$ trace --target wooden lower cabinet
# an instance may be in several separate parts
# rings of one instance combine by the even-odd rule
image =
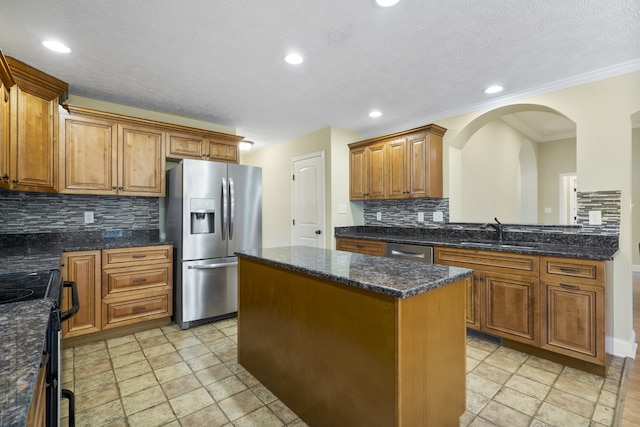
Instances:
[[[574,260],[550,257],[542,257],[541,291],[542,348],[548,350],[592,363],[602,365],[606,363],[605,338],[605,273],[606,263],[601,261]]]
[[[102,329],[108,329],[154,319],[171,316],[173,307],[172,264],[172,245],[102,250],[103,269],[102,274]]]
[[[538,288],[538,279],[524,276],[518,276],[488,272],[480,272],[484,287],[484,320],[481,324],[481,329],[489,333],[529,344],[537,345],[539,341]]]
[[[26,427],[41,427],[46,425],[46,362],[39,370],[27,419]]]
[[[510,339],[528,344],[538,345],[539,341],[538,281],[539,260],[537,256],[467,249],[434,247],[434,263],[469,268],[475,271],[472,282],[467,289],[467,326]]]
[[[386,246],[385,242],[381,241],[364,240],[348,238],[336,238],[336,250],[339,250],[364,254],[378,256],[384,256],[386,251]]]
[[[71,338],[155,319],[167,318],[172,315],[173,301],[172,259],[173,251],[171,244],[155,246],[111,249],[64,253],[62,259],[62,271],[64,280],[75,281],[78,287],[80,306],[79,312],[63,324],[63,338]],[[71,291],[67,287],[62,309],[69,309],[71,302]]]
[[[67,252],[63,253],[61,270],[64,280],[76,282],[78,291],[80,309],[73,317],[62,323],[62,329],[63,339],[96,332],[101,330],[101,297],[100,293],[101,285],[101,250],[93,251]],[[71,308],[71,288],[65,288],[63,302],[63,311]]]

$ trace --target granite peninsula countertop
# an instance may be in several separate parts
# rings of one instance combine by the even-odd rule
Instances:
[[[440,287],[472,275],[473,270],[462,268],[377,257],[347,252],[301,246],[290,246],[288,247],[268,248],[235,252],[239,258],[247,259],[328,280],[398,298],[408,298]]]
[[[555,232],[545,233],[534,233],[505,231],[505,236],[502,242],[498,242],[492,235],[496,232],[482,230],[449,228],[429,229],[393,227],[385,227],[354,226],[350,227],[336,227],[334,236],[336,237],[419,245],[448,247],[503,252],[607,261],[612,259],[618,249],[618,236]]]
[[[33,395],[45,342],[46,332],[50,314],[52,301],[48,299],[41,299],[22,302],[18,302],[0,305],[0,337],[2,341],[0,347],[0,425],[7,426],[25,426]]]

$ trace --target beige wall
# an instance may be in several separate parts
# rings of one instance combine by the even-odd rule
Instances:
[[[517,223],[519,218],[520,150],[526,137],[501,120],[493,120],[474,133],[462,149],[461,180],[461,204],[454,216],[459,220],[463,222],[493,222],[494,217],[505,223]]]
[[[538,144],[539,161],[538,168],[538,223],[559,224],[560,192],[560,174],[576,173],[576,142],[575,138],[559,140],[546,142]],[[551,208],[551,213],[545,213],[545,208]]]
[[[632,133],[633,155],[633,168],[632,188],[633,196],[633,216],[632,220],[633,228],[632,248],[634,269],[640,272],[640,186],[640,128],[634,128]],[[637,115],[640,116],[640,111]]]
[[[263,247],[287,246],[291,244],[291,159],[300,156],[317,152],[325,152],[325,180],[326,196],[325,219],[325,244],[327,248],[335,247],[333,236],[334,223],[341,225],[354,225],[353,213],[348,200],[348,149],[347,144],[360,139],[359,134],[349,131],[329,127],[253,152],[242,152],[241,164],[263,167]],[[348,214],[334,214],[339,203],[347,204]],[[357,219],[357,209],[355,213]]]
[[[634,356],[635,335],[632,329],[632,279],[631,275],[633,251],[638,249],[632,238],[631,192],[632,170],[632,137],[631,116],[640,110],[640,71],[630,73],[532,97],[514,105],[523,105],[528,109],[535,106],[561,113],[576,123],[577,136],[576,161],[579,191],[595,191],[618,190],[622,193],[621,209],[620,248],[614,258],[612,271],[613,286],[607,289],[607,316],[610,321],[610,328],[607,332],[607,350],[619,356]],[[479,127],[501,115],[500,108],[489,111],[481,111],[436,121],[448,130],[444,138],[445,147],[449,149],[445,165],[445,196],[449,196],[452,209],[459,206],[460,185],[455,175],[461,173],[462,167],[459,152],[472,133]]]

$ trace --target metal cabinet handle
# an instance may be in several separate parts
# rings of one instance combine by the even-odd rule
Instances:
[[[16,184],[19,183],[18,179],[14,179],[13,181],[12,179],[12,183]]]
[[[571,273],[579,273],[580,271],[579,269],[573,268],[564,267],[560,267],[560,269],[562,272]]]
[[[133,283],[142,283],[146,282],[146,278],[141,278],[143,279],[136,279],[131,282]]]
[[[112,190],[117,190],[117,186],[112,186]]]
[[[144,258],[147,256],[144,254],[140,255],[133,255],[132,258],[141,259],[139,258]]]
[[[65,321],[67,320],[77,313],[80,307],[78,291],[76,282],[65,281],[63,285],[65,287],[71,287],[72,299],[72,306],[69,310],[65,311],[60,314],[60,320]]]
[[[134,307],[132,310],[132,312],[140,312],[145,310],[147,308],[144,306],[140,306],[142,307]]]
[[[560,284],[561,287],[565,289],[576,290],[580,290],[580,287],[575,285],[564,284]]]

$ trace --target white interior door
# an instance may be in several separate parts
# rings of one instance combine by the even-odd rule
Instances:
[[[321,248],[325,248],[325,191],[324,187],[325,177],[325,166],[324,151],[292,159],[292,245],[300,245]]]

